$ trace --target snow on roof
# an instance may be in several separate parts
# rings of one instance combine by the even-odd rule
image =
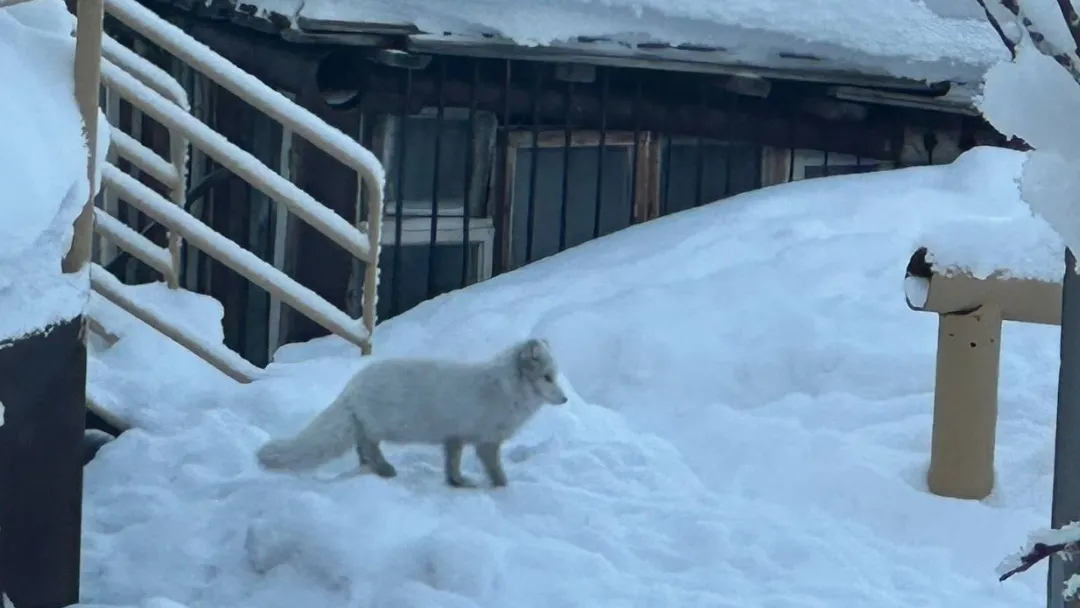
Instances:
[[[556,45],[584,38],[607,38],[625,42],[659,42],[671,45],[702,45],[730,50],[727,60],[761,63],[779,53],[811,54],[832,62],[884,71],[890,75],[930,80],[975,79],[992,63],[1007,58],[1007,53],[974,0],[929,0],[930,7],[921,0],[650,0],[527,0],[256,0],[252,3],[263,11],[272,11],[293,17],[302,29],[337,28],[350,23],[352,32],[390,27],[408,31],[474,37],[493,34],[523,45]]]
[[[479,359],[525,335],[548,338],[573,394],[568,405],[543,409],[504,449],[509,488],[460,491],[443,485],[438,447],[388,445],[399,476],[391,481],[358,472],[354,453],[309,474],[271,474],[258,469],[253,453],[268,437],[292,434],[330,402],[362,360],[356,348],[333,336],[283,347],[261,380],[238,386],[142,325],[109,322],[124,337],[107,351],[91,353],[91,383],[113,391],[123,414],[141,426],[106,446],[86,469],[82,595],[86,602],[139,602],[166,597],[194,608],[280,608],[300,606],[446,606],[479,608],[642,605],[658,608],[787,605],[1011,608],[1045,601],[1038,571],[1010,586],[997,583],[994,567],[1044,515],[1050,501],[1059,331],[1054,327],[1010,323],[1002,355],[1003,383],[996,476],[1001,490],[991,503],[942,499],[927,492],[923,478],[931,428],[937,319],[905,307],[902,284],[908,259],[925,234],[959,219],[1029,217],[1014,185],[1024,153],[976,147],[951,165],[815,179],[767,188],[626,229],[484,282],[438,297],[380,325],[375,332],[375,355]],[[128,288],[143,301],[191,305],[198,297],[151,284]],[[209,339],[221,340],[219,304],[188,312]],[[480,465],[467,453],[465,471],[480,478]]]
[[[61,273],[60,262],[69,247],[73,222],[88,198],[88,185],[86,177],[87,150],[82,131],[82,121],[74,99],[72,19],[62,0],[39,0],[0,10],[0,74],[4,75],[4,94],[0,95],[0,213],[0,310],[0,339],[13,338],[80,314],[87,301],[88,275],[66,276]],[[99,138],[99,158],[103,159],[109,142],[106,132]]]

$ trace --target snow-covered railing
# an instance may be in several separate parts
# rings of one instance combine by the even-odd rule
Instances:
[[[274,173],[267,182],[251,181],[252,185],[288,207],[293,212],[367,264],[363,296],[363,324],[369,334],[374,329],[378,274],[377,262],[380,242],[384,176],[382,165],[373,153],[342,132],[329,126],[316,116],[206,47],[134,0],[105,0],[106,12],[229,91],[356,172],[364,192],[368,208],[367,241],[358,240],[358,229]],[[229,143],[211,130],[213,136],[203,142],[190,135],[193,143],[212,156],[219,150],[206,148],[208,144]],[[240,171],[251,168],[230,166],[231,157],[215,159],[246,179]],[[247,154],[241,163],[266,168],[257,159]]]
[[[238,382],[247,383],[258,377],[263,371],[221,343],[202,341],[170,320],[143,306],[124,293],[123,283],[107,270],[96,264],[92,264],[90,275],[92,288],[109,301],[136,317],[195,354]]]
[[[330,331],[361,347],[367,344],[369,334],[366,329],[357,325],[348,315],[270,264],[221,235],[134,178],[107,162],[102,171],[103,183],[117,191],[121,198],[161,224],[184,237],[192,244]],[[167,251],[132,231],[126,238],[138,237],[143,242],[133,243],[130,252],[140,258],[157,259],[161,264],[167,255]]]
[[[77,48],[99,55],[100,83],[167,128],[170,135],[169,162],[117,127],[110,127],[111,142],[115,153],[168,188],[168,199],[107,162],[102,169],[103,185],[169,230],[169,247],[162,248],[101,209],[93,209],[97,233],[162,274],[170,287],[178,286],[181,237],[326,329],[359,346],[364,354],[370,353],[370,336],[374,326],[384,175],[382,166],[370,151],[139,5],[129,0],[84,0],[80,6],[90,20],[97,16],[98,31],[79,23]],[[188,145],[193,145],[366,263],[362,324],[260,258],[221,235],[184,210]],[[295,185],[191,115],[186,91],[169,74],[100,33],[100,20],[106,11],[168,52],[356,171],[368,205],[367,235]],[[173,323],[123,296],[117,280],[96,264],[91,269],[92,286],[98,293],[177,342],[234,379],[245,383],[257,376],[260,370],[224,346],[204,344]],[[84,56],[79,63],[84,80],[91,64]]]
[[[103,35],[102,44],[103,64],[110,64],[131,74],[148,86],[172,101],[185,110],[190,110],[190,102],[186,91],[176,79],[160,68],[110,37]]]
[[[905,293],[908,306],[914,310],[936,313],[939,319],[936,360],[933,420],[928,486],[934,494],[956,498],[981,500],[991,493],[994,483],[993,467],[996,435],[1002,321],[1060,325],[1062,286],[1052,255],[1054,248],[1037,245],[1038,249],[1020,252],[1022,259],[1041,268],[1040,272],[1025,272],[1016,263],[998,268],[980,268],[974,273],[969,265],[942,258],[926,247],[920,247],[912,256],[907,267]],[[1008,262],[1007,255],[999,255],[1000,262]],[[986,250],[1003,252],[987,244]]]

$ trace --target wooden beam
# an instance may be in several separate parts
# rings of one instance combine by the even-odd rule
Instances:
[[[563,125],[567,115],[576,128],[595,129],[600,124],[602,114],[608,130],[633,131],[636,122],[641,130],[784,147],[822,149],[870,158],[892,159],[895,155],[897,124],[890,122],[835,122],[807,115],[798,115],[781,99],[765,100],[740,97],[733,103],[718,96],[711,104],[702,104],[699,99],[662,99],[658,93],[643,97],[635,104],[634,95],[612,90],[602,104],[599,86],[578,83],[568,104],[565,93],[550,86],[537,94],[532,86],[514,82],[505,93],[501,82],[479,81],[475,93],[477,109],[496,113],[502,121],[505,106],[515,118],[523,120],[535,114],[543,124]],[[358,93],[355,106],[362,111],[396,113],[405,105],[401,71],[372,65],[363,67],[356,80]],[[438,105],[440,98],[438,77],[434,70],[413,71],[408,107],[414,111]],[[448,107],[468,107],[473,94],[473,83],[449,78],[442,86],[441,98]]]

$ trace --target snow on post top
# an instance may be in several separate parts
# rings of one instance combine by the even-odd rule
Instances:
[[[975,201],[970,214],[953,216],[947,221],[937,221],[914,242],[914,248],[925,247],[927,252],[926,260],[935,274],[967,273],[978,280],[991,277],[1060,282],[1064,273],[1064,241],[1043,217],[1035,215],[1024,205],[999,206],[994,200]],[[1019,202],[1021,198],[1020,182],[1031,159],[1031,153],[1017,153],[997,148],[981,147],[969,151],[952,163],[949,189],[960,189],[991,178],[1006,185],[999,186],[995,195]]]
[[[979,280],[995,276],[1002,278],[1029,279],[1050,282],[1060,282],[1064,272],[1064,245],[1060,238],[1042,218],[1029,216],[1013,217],[977,217],[940,224],[921,238],[921,245],[928,249],[927,259],[935,273],[943,274],[964,272]]]

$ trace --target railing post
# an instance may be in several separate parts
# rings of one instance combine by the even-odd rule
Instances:
[[[91,258],[94,217],[94,202],[96,191],[94,180],[96,160],[100,83],[101,52],[103,33],[103,0],[79,0],[74,71],[75,99],[84,123],[84,133],[88,148],[87,173],[91,182],[86,204],[75,222],[75,230],[71,246],[62,263],[62,268],[65,273],[77,272],[85,267]]]
[[[379,272],[378,262],[380,258],[383,203],[381,196],[382,189],[369,183],[366,186],[367,197],[365,197],[368,209],[367,234],[373,261],[366,264],[364,278],[362,302],[362,321],[367,331],[368,337],[361,346],[361,353],[366,356],[372,353],[372,339],[376,322]],[[363,176],[360,176],[361,188],[365,187]]]
[[[1076,370],[1080,369],[1080,277],[1076,272],[1076,259],[1072,251],[1067,248],[1065,256],[1065,270],[1061,305],[1060,361],[1058,387],[1051,524],[1055,529],[1080,519],[1080,374]],[[1075,559],[1065,562],[1058,554],[1050,558],[1048,573],[1047,608],[1079,608],[1080,600],[1064,601],[1065,581],[1080,572],[1080,562]]]
[[[187,175],[188,142],[177,129],[169,129],[170,158],[179,178],[169,194],[172,202],[184,210],[185,203]],[[171,229],[168,233],[168,248],[170,256],[172,272],[166,278],[169,289],[175,289],[179,286],[182,258],[182,237]]]
[[[985,304],[969,314],[939,314],[934,410],[928,485],[931,493],[949,497],[980,500],[989,495],[994,485],[994,460],[1002,315],[999,307]]]

